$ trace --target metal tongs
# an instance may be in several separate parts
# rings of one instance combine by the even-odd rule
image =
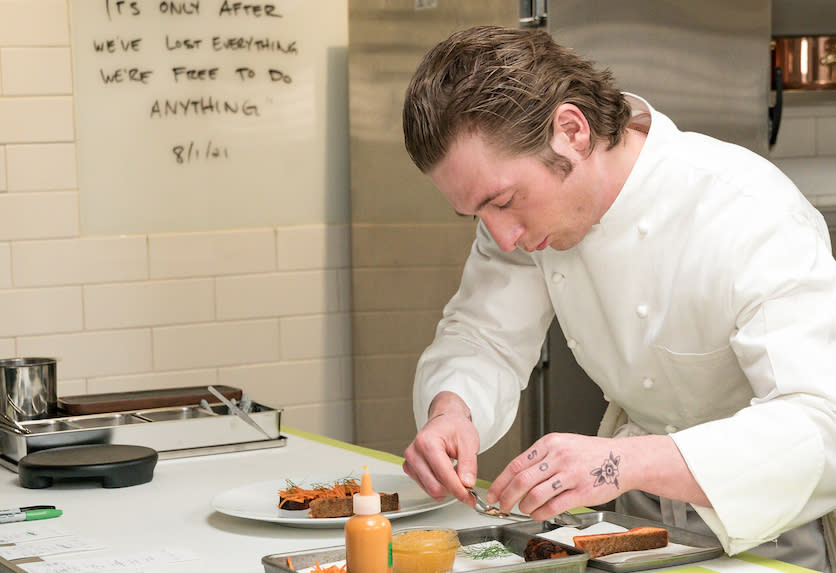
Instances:
[[[474,499],[476,503],[475,510],[479,513],[489,516],[508,519],[523,520],[530,520],[530,517],[524,514],[504,512],[500,510],[497,506],[488,504],[474,489],[468,488],[467,490]]]
[[[273,439],[274,438],[259,425],[246,413],[239,408],[211,385],[206,388],[211,393],[230,409],[229,410],[246,423],[257,430],[269,439]]]
[[[513,512],[509,513],[501,511],[497,506],[488,504],[474,489],[469,488],[467,490],[476,501],[476,505],[475,510],[481,514],[501,518],[523,520],[531,520],[529,516]],[[573,527],[580,530],[592,525],[594,523],[585,523],[577,516],[567,511],[560,514],[554,517],[549,521],[556,525],[561,526]]]
[[[29,429],[21,425],[14,419],[5,414],[4,412],[0,411],[0,426],[11,430],[19,434],[30,434],[31,432]]]

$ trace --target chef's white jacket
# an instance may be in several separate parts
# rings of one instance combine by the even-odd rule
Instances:
[[[425,423],[430,400],[442,390],[455,392],[468,402],[484,451],[508,430],[555,313],[576,360],[640,432],[671,435],[714,508],[696,508],[730,554],[748,549],[836,508],[836,266],[824,220],[786,176],[765,159],[741,147],[679,129],[642,99],[630,95],[635,126],[648,131],[645,145],[620,194],[602,219],[578,245],[566,251],[502,252],[480,222],[459,290],[446,306],[434,341],[419,360],[414,390],[415,415],[419,428]]]

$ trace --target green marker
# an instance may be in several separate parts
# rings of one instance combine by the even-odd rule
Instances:
[[[38,509],[6,514],[0,514],[0,524],[7,523],[55,518],[62,515],[62,510],[56,509]]]

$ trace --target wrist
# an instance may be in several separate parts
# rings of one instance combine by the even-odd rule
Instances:
[[[463,417],[472,421],[471,411],[465,402],[457,394],[447,391],[443,391],[436,395],[432,401],[428,409],[428,422],[434,419],[444,415]]]

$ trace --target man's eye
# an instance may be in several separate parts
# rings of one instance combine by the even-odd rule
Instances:
[[[514,196],[512,196],[508,201],[503,204],[497,206],[498,209],[503,210],[509,208],[512,204],[514,200]]]

